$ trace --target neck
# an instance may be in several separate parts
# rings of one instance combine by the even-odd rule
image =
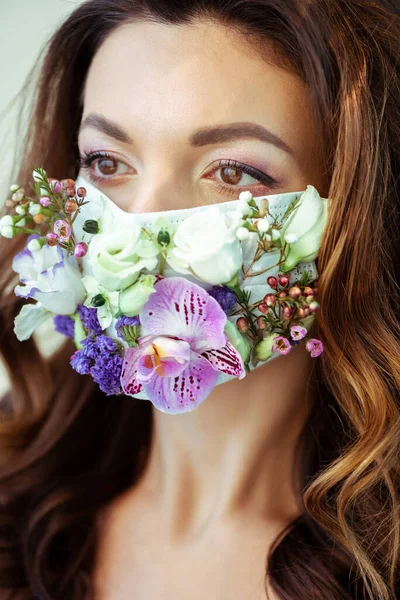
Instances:
[[[154,505],[171,535],[183,536],[208,529],[214,522],[239,516],[286,524],[302,513],[299,476],[295,467],[296,447],[311,406],[313,391],[310,380],[312,360],[301,344],[285,356],[277,357],[248,374],[243,380],[234,380],[216,387],[205,401],[192,412],[174,415],[165,414],[153,408],[154,426],[149,459],[140,487],[145,493],[147,501]]]

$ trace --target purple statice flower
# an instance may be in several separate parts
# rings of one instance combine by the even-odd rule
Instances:
[[[139,330],[140,322],[139,316],[127,317],[129,316],[120,316],[115,325],[115,329],[117,333],[118,337],[128,342],[135,342],[139,334]]]
[[[83,325],[89,332],[92,332],[97,335],[102,335],[102,330],[97,315],[97,309],[88,307],[82,304],[78,304],[77,311]]]
[[[67,315],[57,315],[53,317],[54,326],[56,331],[70,338],[74,338],[74,319]]]
[[[224,312],[229,315],[236,301],[236,296],[234,292],[228,287],[224,285],[214,285],[207,289],[208,294],[212,296],[220,305]]]
[[[83,348],[75,352],[70,359],[71,366],[80,374],[90,374],[103,392],[107,395],[111,395],[121,392],[121,387],[120,382],[123,360],[119,353],[120,344],[106,335],[95,336],[91,335],[81,341]]]

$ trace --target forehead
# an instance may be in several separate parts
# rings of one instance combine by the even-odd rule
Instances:
[[[274,128],[274,133],[284,138],[295,150],[306,133],[310,139],[310,102],[307,88],[296,74],[274,64],[272,54],[269,61],[254,48],[249,46],[237,31],[216,23],[198,21],[188,25],[168,25],[141,21],[121,26],[107,37],[95,55],[89,70],[84,92],[84,114],[96,112],[116,121],[135,133],[135,139],[163,138],[167,143],[169,136],[186,136],[193,128],[235,121],[252,120]]]

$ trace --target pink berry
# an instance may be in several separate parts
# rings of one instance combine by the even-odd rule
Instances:
[[[266,329],[267,325],[267,323],[264,317],[263,316],[259,316],[256,321],[258,328],[262,330]]]
[[[294,286],[289,289],[289,296],[292,298],[297,299],[301,297],[302,293],[301,289],[297,286]]]
[[[260,303],[258,306],[258,310],[263,313],[265,314],[266,313],[270,310],[269,309],[268,305],[264,303]]]
[[[309,308],[305,308],[301,307],[302,308],[299,308],[297,312],[300,317],[300,318],[304,318],[308,316],[310,312]]]
[[[249,327],[249,323],[247,319],[244,317],[239,317],[236,322],[236,325],[239,331],[244,332],[248,331]]]
[[[278,281],[276,277],[271,276],[267,278],[267,282],[269,286],[273,289],[277,289],[276,288],[278,284]]]
[[[268,307],[272,307],[276,305],[276,298],[274,294],[268,294],[264,297],[263,301]]]
[[[293,313],[293,309],[288,306],[284,306],[282,310],[282,315],[284,319],[289,319],[292,317]]]
[[[87,244],[83,242],[78,242],[80,243],[76,244],[74,251],[74,256],[77,258],[81,258],[86,255],[88,250],[88,246]]]
[[[70,213],[75,212],[78,208],[78,207],[77,203],[73,200],[69,200],[65,202],[64,206],[64,210],[66,213]]]
[[[59,238],[57,234],[53,233],[48,233],[46,236],[46,243],[50,246],[54,246],[58,245],[59,241]]]
[[[77,194],[78,196],[83,198],[86,197],[87,191],[85,187],[79,187],[77,190]]]
[[[51,203],[51,202],[50,198],[46,196],[42,196],[39,201],[42,207],[48,207]]]
[[[303,296],[304,295],[306,297],[310,295],[314,295],[314,289],[308,286],[304,288]]]
[[[279,284],[283,287],[285,287],[288,285],[289,281],[289,276],[287,275],[279,275],[278,282],[279,280]]]
[[[287,297],[287,292],[283,290],[282,290],[277,294],[278,298],[283,298]]]
[[[318,302],[314,301],[312,302],[311,302],[309,306],[309,310],[312,312],[315,312],[319,310],[320,306]]]

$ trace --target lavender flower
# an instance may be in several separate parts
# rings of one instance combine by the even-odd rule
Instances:
[[[118,342],[105,335],[100,335],[96,337],[91,335],[81,341],[83,348],[72,355],[70,362],[71,366],[80,374],[90,374],[103,392],[107,395],[111,395],[121,392],[120,380],[123,360],[119,353],[120,346]]]
[[[115,329],[117,333],[118,337],[124,340],[130,345],[137,345],[137,339],[139,335],[140,325],[140,320],[138,316],[129,317],[127,316],[120,316],[115,325]]]
[[[53,317],[54,326],[56,331],[64,335],[69,338],[74,338],[74,320],[70,316],[66,315],[57,315]]]
[[[236,296],[234,292],[228,287],[224,285],[214,285],[207,289],[208,294],[212,296],[220,305],[224,312],[229,315],[236,301]]]
[[[97,335],[102,335],[102,329],[99,322],[97,315],[97,308],[89,308],[82,304],[78,304],[77,311],[80,318],[84,327],[90,332],[92,332]]]

